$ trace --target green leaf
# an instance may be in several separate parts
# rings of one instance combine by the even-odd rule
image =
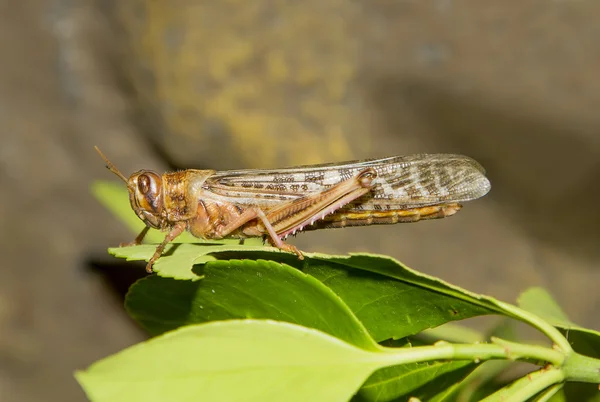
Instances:
[[[456,396],[456,394],[460,388],[463,382],[459,382],[449,386],[445,388],[433,389],[439,391],[437,394],[428,399],[428,402],[448,402],[452,401],[453,402],[459,400]],[[437,385],[433,384],[432,388]]]
[[[583,354],[594,357],[600,357],[600,332],[579,326],[568,319],[568,317],[552,297],[545,289],[537,287],[532,287],[521,294],[518,299],[518,306],[543,318],[552,325],[562,330],[576,351]]]
[[[149,277],[132,286],[126,300],[126,306],[130,314],[134,318],[152,334],[158,334],[187,324],[238,318],[267,318],[294,323],[321,330],[348,342],[366,349],[378,349],[377,345],[360,322],[342,300],[328,288],[314,278],[284,264],[261,260],[230,260],[208,262],[203,269],[204,280],[195,282],[169,280],[165,278]]]
[[[440,392],[444,391],[458,383],[477,366],[472,362],[457,361],[451,362],[416,363],[383,368],[375,372],[360,389],[354,401],[371,401],[384,402],[397,400],[402,397],[406,399],[413,397],[428,401],[437,396],[441,398]]]
[[[450,400],[477,401],[497,391],[509,382],[510,374],[510,370],[513,362],[504,360],[490,360],[484,362],[476,367],[453,391],[451,399],[441,399],[440,402],[443,400]],[[502,382],[499,378],[505,377]]]
[[[341,297],[365,325],[373,337],[378,341],[402,338],[448,322],[486,314],[509,314],[495,299],[470,292],[437,279],[414,271],[390,257],[366,254],[355,254],[348,256],[332,256],[316,253],[306,253],[305,259],[301,261],[289,253],[273,252],[272,248],[255,251],[225,247],[220,247],[211,255],[215,258],[226,260],[231,258],[268,259],[286,263],[320,280]]]
[[[364,328],[337,296],[315,279],[288,265],[265,261],[249,261],[223,260],[206,264],[203,270],[203,280],[196,282],[171,280],[166,278],[148,277],[132,287],[126,301],[128,312],[152,334],[158,334],[188,324],[239,318],[268,318],[291,322],[318,329],[365,348],[373,348],[372,340],[368,336]],[[465,363],[450,362],[431,365],[417,364],[383,369],[376,373],[365,392],[361,394],[364,400],[371,400],[374,395],[387,396],[388,401],[406,392],[412,391],[415,396],[417,391],[423,396],[429,396],[431,390],[440,388],[426,386],[421,390],[417,390],[438,376],[445,381],[441,389],[446,389],[448,379],[454,379],[452,372],[459,377],[464,375]],[[290,261],[297,262],[297,258],[292,256]],[[467,371],[472,370],[470,362]]]
[[[418,335],[420,339],[429,339],[432,341],[444,340],[449,342],[460,343],[474,343],[486,341],[489,337],[481,332],[465,326],[452,323],[447,323],[438,327],[423,331]]]
[[[426,329],[433,328],[448,322],[480,315],[497,313],[497,308],[490,303],[484,304],[480,297],[456,287],[451,287],[440,280],[416,273],[395,260],[386,257],[363,254],[357,254],[347,257],[319,257],[304,264],[303,270],[321,280],[344,300],[369,330],[374,339],[380,341],[391,338],[397,339],[418,333]]]
[[[565,313],[552,297],[545,289],[538,287],[532,287],[523,292],[518,299],[518,305],[522,308],[535,314],[545,319],[555,325],[561,326],[567,328],[579,327],[570,321]]]
[[[216,258],[263,258],[278,261],[285,261],[324,282],[345,301],[369,330],[374,339],[378,341],[391,338],[402,338],[448,322],[485,314],[502,314],[528,323],[541,330],[563,349],[571,349],[564,337],[539,317],[493,298],[476,294],[446,283],[436,278],[413,271],[390,257],[359,254],[348,256],[330,256],[314,253],[306,253],[305,259],[301,261],[289,253],[285,253],[270,247],[251,247],[239,245],[185,244],[169,248],[155,268],[162,274],[182,279],[197,279],[191,270],[193,264],[207,261]],[[151,251],[147,248],[142,256],[138,251],[125,249],[112,249],[115,254],[131,258],[149,258]],[[195,258],[194,246],[199,252]]]
[[[249,257],[247,253],[258,252],[263,252],[268,256],[274,256],[269,259],[277,260],[277,255],[286,254],[272,247],[257,245],[254,243],[241,245],[238,241],[228,240],[204,242],[197,239],[195,243],[183,243],[185,244],[172,243],[166,246],[162,255],[156,262],[153,267],[154,272],[160,276],[181,279],[186,279],[195,280],[199,278],[192,270],[193,266],[216,260],[212,254],[225,251],[234,252],[238,258]],[[152,244],[127,247],[118,247],[108,249],[109,253],[119,258],[124,258],[128,261],[140,260],[147,261],[152,257],[156,249],[156,245]]]
[[[343,265],[345,267],[357,269],[374,273],[397,279],[406,283],[416,285],[428,290],[442,293],[446,295],[472,304],[488,312],[505,313],[504,309],[496,304],[496,300],[487,296],[477,294],[448,283],[432,276],[427,275],[411,269],[400,262],[390,257],[386,256],[363,253],[358,253],[347,256],[319,256],[318,258]],[[460,315],[461,311],[453,311],[453,315]]]
[[[567,402],[566,396],[564,392],[564,384],[557,384],[547,389],[536,397],[535,402]]]
[[[193,265],[217,259],[247,258],[252,259],[262,258],[286,263],[320,280],[342,298],[359,319],[368,329],[373,338],[380,341],[391,338],[402,338],[448,322],[486,314],[496,314],[504,311],[495,304],[494,299],[475,294],[411,270],[397,261],[387,257],[359,254],[346,257],[307,253],[304,260],[300,261],[293,255],[281,252],[271,247],[254,247],[238,245],[194,244],[183,244],[169,247],[154,266],[159,275],[181,279],[197,279],[198,277],[192,270]],[[132,259],[149,259],[154,251],[151,246],[139,246],[131,248],[118,248],[109,250],[117,256]],[[253,283],[248,283],[250,290]]]
[[[185,244],[172,243],[165,247],[163,254],[156,262],[153,267],[154,272],[160,276],[178,279],[185,279],[194,280],[198,279],[198,275],[192,271],[195,264],[203,264],[207,262],[216,260],[213,254],[225,250],[232,252],[236,252],[237,258],[247,258],[250,253],[257,251],[263,252],[268,256],[273,255],[273,260],[276,260],[277,255],[286,254],[272,247],[251,245],[240,245],[239,242],[232,243],[232,240],[225,240],[218,242],[199,242],[197,238],[195,243],[183,243]],[[155,251],[156,245],[149,244],[127,247],[118,247],[108,249],[109,253],[119,258],[124,258],[128,261],[142,260],[147,261],[151,258]],[[293,259],[298,259],[294,255]]]
[[[76,377],[92,401],[128,402],[179,401],[249,401],[347,401],[375,369],[390,364],[390,355],[365,351],[318,331],[286,323],[252,320],[234,320],[186,327],[134,346],[95,363],[85,371],[76,372]]]

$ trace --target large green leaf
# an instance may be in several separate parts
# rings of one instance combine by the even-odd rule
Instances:
[[[266,247],[254,247],[235,245],[194,244],[181,244],[170,247],[154,266],[160,275],[184,279],[199,279],[191,266],[220,259],[227,261],[233,258],[266,259],[285,263],[315,277],[340,296],[367,328],[374,339],[380,341],[391,338],[402,338],[448,322],[485,314],[501,313],[502,309],[495,305],[493,299],[478,295],[448,284],[438,279],[412,271],[392,258],[363,254],[341,257],[307,253],[304,260],[300,261],[295,256]],[[131,248],[110,249],[115,255],[132,259],[148,259],[154,251],[150,246],[138,246]],[[253,286],[261,285],[250,277],[245,287],[252,293]],[[214,316],[212,319],[230,318]]]
[[[276,252],[231,250],[227,247],[221,247],[218,252],[212,253],[213,257],[227,259],[242,255],[246,258],[262,258],[283,261],[322,281],[345,301],[378,342],[390,338],[399,339],[448,322],[488,314],[510,314],[492,298],[476,294],[449,284],[439,279],[414,271],[391,257],[367,254],[355,254],[348,256],[332,256],[315,253],[307,254],[305,259],[300,261],[292,255]]]
[[[459,382],[477,366],[473,362],[455,361],[452,362],[414,363],[383,368],[375,372],[362,386],[354,401],[369,401],[384,402],[397,400],[403,398],[413,397],[428,401]]]
[[[438,292],[454,298],[477,306],[490,313],[496,312],[501,314],[505,312],[503,308],[498,306],[495,299],[482,295],[474,293],[443,281],[435,277],[421,273],[409,268],[392,257],[362,253],[359,253],[346,256],[320,256],[315,257],[330,263],[336,263],[348,268],[371,272],[399,280],[407,283],[416,285],[433,292]],[[454,309],[449,312],[453,315],[459,316],[463,313],[458,309]]]
[[[207,263],[202,269],[203,280],[192,282],[152,276],[139,282],[131,288],[126,304],[129,311],[150,333],[157,334],[188,324],[237,318],[268,318],[287,321],[319,329],[359,346],[371,348],[371,339],[366,335],[365,330],[345,304],[329,289],[313,278],[287,265],[263,260],[253,261],[223,260]],[[432,364],[414,364],[382,369],[370,378],[361,394],[362,400],[392,400],[402,395],[429,397],[433,390],[446,388],[464,376],[474,365],[461,362],[447,362]],[[298,262],[293,256],[291,262]]]
[[[186,324],[237,318],[267,318],[294,323],[318,329],[365,349],[377,349],[377,346],[364,327],[342,300],[338,296],[316,279],[284,264],[262,260],[228,260],[209,262],[204,268],[204,279],[196,282],[178,281],[155,277],[150,277],[139,282],[131,288],[126,301],[126,306],[132,317],[139,321],[150,333],[157,334]]]
[[[397,261],[387,257],[360,254],[346,257],[317,258],[304,265],[303,270],[319,279],[341,297],[369,330],[373,338],[379,341],[391,338],[397,339],[418,333],[426,329],[433,328],[448,322],[486,314],[492,314],[498,312],[493,306],[482,303],[479,297],[459,288],[450,286],[439,280],[414,272]]]
[[[374,370],[389,365],[392,356],[386,353],[365,351],[318,331],[295,325],[271,321],[245,320],[234,320],[186,327],[132,347],[95,363],[86,370],[75,374],[91,401],[129,402],[200,401],[322,401],[326,402],[347,401]]]

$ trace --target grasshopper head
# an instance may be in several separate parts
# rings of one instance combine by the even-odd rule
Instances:
[[[163,209],[162,188],[162,180],[160,175],[152,171],[146,170],[140,170],[130,176],[127,182],[131,207],[139,218],[149,226],[153,228],[161,229],[163,220],[162,213]]]
[[[131,206],[136,214],[147,226],[158,229],[162,229],[165,220],[162,214],[163,210],[162,184],[162,180],[160,175],[152,171],[146,170],[141,170],[133,174],[127,179],[104,155],[96,146],[95,148],[105,162],[107,168],[127,184]]]

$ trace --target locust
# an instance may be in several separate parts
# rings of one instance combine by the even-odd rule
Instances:
[[[127,185],[131,207],[146,226],[130,245],[140,244],[150,228],[158,229],[166,233],[164,240],[158,245],[146,268],[148,272],[152,272],[154,263],[160,258],[166,246],[186,230],[199,239],[211,239],[264,237],[273,246],[284,251],[294,253],[302,260],[304,254],[294,246],[285,242],[288,236],[309,230],[410,222],[452,216],[462,208],[462,203],[480,198],[489,192],[491,185],[482,166],[470,157],[452,154],[421,154],[264,170],[253,169],[224,171],[188,169],[160,174],[150,170],[138,170],[127,179],[96,146],[95,148],[109,169]]]

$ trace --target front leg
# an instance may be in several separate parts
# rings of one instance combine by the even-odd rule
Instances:
[[[161,256],[163,251],[167,244],[174,240],[178,236],[186,229],[186,224],[184,221],[180,221],[173,226],[170,231],[165,237],[163,241],[158,245],[153,255],[146,266],[146,270],[149,274],[153,272],[153,265]]]

